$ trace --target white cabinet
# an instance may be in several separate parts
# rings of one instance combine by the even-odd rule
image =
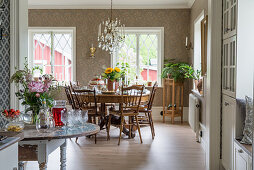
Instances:
[[[223,47],[222,66],[222,90],[223,94],[225,94],[235,98],[236,93],[236,44],[237,46],[236,36],[234,36],[230,38],[223,41]]]
[[[252,159],[250,155],[248,155],[246,151],[236,142],[234,142],[234,170],[252,170]]]
[[[18,143],[14,143],[16,144],[13,144],[4,149],[0,151],[0,169],[3,170],[17,170],[18,166]]]
[[[222,104],[222,163],[223,167],[227,170],[232,170],[233,168],[233,140],[235,136],[234,133],[234,121],[236,104],[235,99],[225,95],[223,95]]]
[[[225,39],[230,37],[236,35],[237,25],[237,0],[223,0],[223,38]]]

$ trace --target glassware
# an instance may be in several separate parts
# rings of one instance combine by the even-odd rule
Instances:
[[[81,114],[81,118],[80,121],[81,119],[81,124],[84,125],[88,120],[88,110],[82,110],[80,116]]]
[[[36,128],[38,132],[43,133],[47,133],[50,128],[51,124],[50,126],[49,113],[50,115],[49,110],[46,105],[46,101],[44,100],[42,103],[43,106],[42,107],[39,111],[39,113],[36,120]]]
[[[55,100],[54,103],[54,105],[52,109],[52,112],[55,123],[55,126],[62,126],[64,125],[62,121],[61,120],[61,115],[62,111],[65,112],[67,112],[66,105],[66,101],[64,100]]]
[[[11,122],[6,125],[6,130],[10,132],[21,132],[24,128],[24,123],[20,122]]]

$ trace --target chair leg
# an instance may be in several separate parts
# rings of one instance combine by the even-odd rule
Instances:
[[[91,115],[88,115],[88,122],[91,123],[92,123]]]
[[[143,143],[141,135],[140,127],[137,116],[136,114],[135,117],[137,125],[140,138],[141,143]]]
[[[129,139],[131,139],[131,131],[132,133],[131,127],[132,129],[131,124],[132,124],[131,120],[131,116],[129,116],[129,121],[128,119],[129,125]]]
[[[97,134],[93,135],[95,136],[95,144],[97,144]]]
[[[181,113],[181,123],[183,123],[183,113]]]
[[[150,114],[150,117],[152,125],[153,132],[153,136],[155,136],[155,132],[153,120],[152,115],[152,111]]]
[[[123,128],[124,123],[124,119],[122,115],[121,118],[120,131],[119,138],[118,145],[120,145],[121,136]]]
[[[78,141],[78,137],[76,137],[76,142],[75,140],[76,144]]]
[[[150,113],[148,113],[148,119],[151,131],[152,139],[154,139],[154,136],[152,124]]]
[[[111,115],[109,115],[107,127],[107,140],[110,140],[110,134],[108,133],[110,133],[111,119]]]

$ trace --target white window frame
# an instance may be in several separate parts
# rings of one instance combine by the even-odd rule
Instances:
[[[33,33],[47,33],[51,32],[64,33],[68,32],[69,33],[71,32],[73,39],[72,46],[73,44],[72,51],[72,61],[71,66],[72,70],[71,81],[76,81],[76,27],[29,27],[28,30],[28,48],[29,52],[28,63],[29,68],[32,68],[33,66],[33,50],[31,42],[32,44],[33,42]]]
[[[194,38],[193,36],[194,42],[194,48],[193,63],[193,67],[196,72],[197,68],[196,67],[198,64],[201,71],[201,22],[204,17],[205,17],[205,13],[203,9],[202,12],[198,15],[194,21],[193,25],[194,29],[193,28],[194,32]],[[196,57],[199,56],[195,54],[197,53],[196,50],[198,49],[200,50],[200,54],[199,59],[200,63],[195,63],[195,61],[197,61]],[[198,90],[196,89],[195,88],[195,83],[193,79],[193,88],[192,90],[198,94],[199,94]],[[200,28],[197,29],[200,29],[198,33],[196,31],[196,24],[200,25]],[[197,42],[196,38],[198,37],[196,36],[200,36],[200,42]]]
[[[158,85],[161,86],[162,86],[162,80],[161,76],[162,70],[164,66],[164,27],[125,27],[125,33],[139,34],[157,34],[158,36],[158,50],[157,67],[158,65],[157,77]],[[114,67],[116,63],[114,63],[114,55],[111,55],[111,67]],[[139,44],[137,44],[137,49],[139,48]]]

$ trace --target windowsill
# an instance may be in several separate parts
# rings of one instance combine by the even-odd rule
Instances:
[[[192,89],[192,93],[197,96],[200,97],[204,97],[204,95],[199,93],[200,92],[194,89]]]

